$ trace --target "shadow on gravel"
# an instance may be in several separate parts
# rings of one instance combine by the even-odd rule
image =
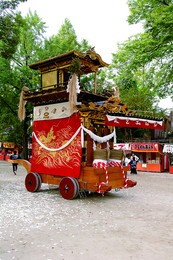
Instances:
[[[77,198],[76,198],[72,200],[77,200],[82,199],[93,200],[95,198],[105,199],[120,198],[124,197],[123,190],[119,189],[115,190],[113,190],[104,194],[99,194],[98,192],[88,191],[80,191],[80,192]],[[42,194],[40,193],[55,195],[53,194],[57,195],[63,199],[64,199],[61,195],[59,191],[59,187],[57,186],[51,185],[47,185],[46,183],[45,187],[42,188],[36,192]]]

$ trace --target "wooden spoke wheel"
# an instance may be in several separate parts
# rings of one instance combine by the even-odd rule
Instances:
[[[79,194],[79,185],[78,181],[74,178],[70,177],[64,177],[61,181],[59,186],[59,190],[61,195],[64,199],[72,199],[76,198]]]
[[[26,189],[30,192],[34,192],[38,191],[39,187],[40,189],[41,183],[41,178],[39,174],[35,173],[30,173],[26,176],[25,181],[25,185]]]

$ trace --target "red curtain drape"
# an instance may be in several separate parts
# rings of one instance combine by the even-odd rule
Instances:
[[[80,174],[81,158],[82,154],[81,137],[81,130],[70,144],[65,148],[61,150],[57,151],[50,151],[44,148],[39,144],[34,136],[32,142],[32,164],[31,168],[32,172],[56,175],[62,176],[66,176],[78,178]],[[40,142],[50,149],[56,149],[64,145],[75,133],[81,125],[79,114],[76,113],[71,116],[67,118],[49,120],[35,121],[33,131]]]

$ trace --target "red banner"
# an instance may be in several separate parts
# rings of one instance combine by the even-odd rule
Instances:
[[[73,138],[74,135],[81,125],[79,115],[76,113],[71,116],[67,118],[50,120],[34,121],[34,127],[33,131],[34,133],[32,143],[32,162],[31,171],[39,173],[50,174],[62,176],[66,176],[78,178],[80,174],[81,158],[82,154],[81,137],[80,132]],[[72,137],[73,140],[65,148],[61,149]]]
[[[111,116],[107,115],[106,117],[105,124],[109,126],[124,127],[140,128],[157,129],[164,129],[164,125],[163,121],[151,120],[139,118],[125,117],[115,116]]]
[[[161,144],[157,143],[131,143],[131,150],[135,152],[135,151],[138,152],[158,152],[162,153],[163,147]]]

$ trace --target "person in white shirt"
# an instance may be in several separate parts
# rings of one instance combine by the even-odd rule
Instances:
[[[135,158],[135,161],[138,162],[139,161],[139,157],[137,156],[133,153],[132,152],[130,159],[130,160],[134,160],[132,159]]]
[[[125,166],[129,165],[130,161],[131,161],[129,155],[126,155],[124,163],[125,163]]]

